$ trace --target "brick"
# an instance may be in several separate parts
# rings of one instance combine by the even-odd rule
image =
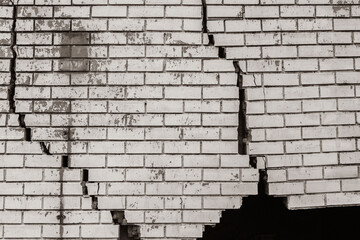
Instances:
[[[97,31],[106,30],[107,28],[107,20],[101,20],[97,19],[97,20],[92,19],[86,20],[88,19],[84,19],[78,20],[79,19],[75,19],[73,20],[72,21],[72,30],[75,31]]]
[[[315,15],[315,7],[313,6],[281,6],[280,9],[280,13],[281,17],[314,17]]]
[[[349,17],[350,15],[350,6],[316,6],[316,15],[320,17]]]
[[[111,225],[83,225],[81,229],[81,236],[84,237],[95,237],[114,238],[118,237],[119,232],[118,227],[119,226]]]
[[[316,207],[320,207],[325,206],[325,199],[324,195],[306,195],[302,196],[291,196],[288,198],[288,202],[287,205],[289,209],[311,208]]]
[[[181,212],[179,211],[149,211],[145,212],[145,222],[148,223],[176,223],[181,221]]]
[[[200,237],[202,236],[202,232],[203,230],[201,225],[193,224],[184,224],[180,225],[168,225],[166,229],[166,236],[169,237],[184,237],[182,238],[191,237]]]
[[[54,8],[54,16],[57,18],[86,18],[90,17],[90,7],[84,6],[70,6],[62,7],[58,6]],[[96,13],[96,8],[95,11]]]
[[[186,223],[215,223],[220,222],[220,211],[204,210],[200,210],[202,211],[184,211],[183,214],[183,221]]]
[[[26,226],[26,225],[21,226],[17,225],[8,225],[4,226],[4,237],[9,238],[19,238],[30,237],[37,238],[41,237],[41,225],[30,225]]]
[[[242,34],[230,34],[232,33],[226,34],[219,34],[214,34],[215,46],[240,46],[244,45],[244,35]],[[233,26],[236,27],[237,27],[240,25],[236,22],[234,22]],[[232,21],[226,21],[230,24],[231,22]],[[228,31],[231,31],[231,29],[228,29]],[[226,28],[230,28],[230,25],[229,26]],[[257,29],[260,29],[260,25],[259,28]],[[232,31],[234,31],[233,29]],[[241,31],[240,29],[239,31]]]
[[[336,44],[347,43],[351,43],[352,41],[351,37],[351,33],[347,32],[318,32],[318,42],[321,44]]]
[[[164,17],[164,12],[165,10],[163,6],[130,6],[128,9],[129,13],[129,17]]]
[[[320,125],[320,115],[315,113],[311,114],[290,114],[285,116],[285,122],[286,126],[307,126]]]
[[[356,204],[359,200],[359,194],[357,193],[335,193],[331,194],[327,194],[326,196],[326,199],[327,205],[331,206],[332,205],[351,205]]]
[[[279,8],[275,6],[246,6],[245,9],[245,17],[248,18],[278,18],[279,16]]]
[[[358,176],[358,168],[355,166],[336,166],[332,167],[325,167],[324,170],[324,178],[354,178]]]
[[[145,20],[139,19],[122,19],[121,21],[114,19],[109,19],[108,23],[109,25],[109,30],[120,31],[140,31],[144,30],[145,24]]]
[[[299,30],[301,30],[310,31],[308,30],[315,31],[332,30],[333,28],[332,23],[332,19],[299,19],[298,22],[298,26]]]
[[[165,7],[165,16],[167,17],[171,17],[190,18],[200,18],[201,16],[201,7],[193,6],[169,6]]]
[[[258,143],[249,143],[249,153],[252,154],[262,154],[266,153],[267,154],[271,153],[272,154],[279,154],[284,153],[284,147],[282,143],[280,142],[262,142]]]
[[[307,181],[306,184],[306,192],[309,193],[313,193],[340,192],[340,181],[338,180],[321,180],[319,181]]]
[[[266,129],[266,136],[267,140],[271,141],[278,140],[292,140],[301,139],[301,132],[299,128],[283,128],[279,129]]]
[[[284,67],[285,71],[317,71],[318,69],[318,61],[315,59],[306,60],[284,60]]]
[[[92,9],[91,16],[94,17],[125,17],[127,14],[127,10],[125,6],[93,6]]]
[[[336,78],[336,82],[340,84],[351,83],[358,83],[359,79],[359,74],[355,72],[337,72]]]
[[[322,145],[323,151],[327,152],[336,151],[352,151],[356,149],[355,142],[353,139],[336,139],[334,140],[324,140],[322,141]]]
[[[161,31],[181,31],[182,29],[182,21],[179,19],[162,19],[156,20],[150,19],[152,20],[147,20],[147,28],[148,30]]]
[[[204,60],[203,63],[203,68],[204,72],[232,72],[234,71],[234,67],[232,63],[228,61],[224,60]]]
[[[359,185],[360,187],[359,182],[360,184],[359,179],[350,179],[346,180],[342,180],[342,184],[341,184],[343,192],[344,191],[359,191]]]
[[[53,8],[51,7],[30,6],[29,6],[22,6],[17,9],[17,16],[21,18],[51,18],[53,14]]]
[[[302,85],[307,85],[320,84],[318,85],[327,84],[333,84],[335,81],[335,75],[332,73],[302,73],[301,76],[301,81]]]
[[[274,182],[282,182],[286,181],[286,170],[269,170],[267,171],[268,177],[268,181],[269,183]]]
[[[316,39],[316,33],[312,32],[299,32],[297,33],[283,33],[282,36],[282,42],[284,45],[301,44],[316,44],[317,40]]]
[[[349,70],[354,68],[354,64],[352,59],[324,59],[319,61],[320,65],[320,70]]]
[[[323,125],[329,125],[346,124],[354,124],[355,122],[355,115],[352,114],[354,113],[348,113],[337,112],[333,113],[323,113],[321,119]]]
[[[287,171],[288,180],[293,180],[316,179],[320,179],[323,177],[322,168],[320,167],[315,167],[311,168],[309,167],[305,167],[303,168],[289,168]]]
[[[267,20],[262,20],[262,27],[263,31],[296,31],[297,29],[297,24],[296,20],[288,19],[268,19],[270,20],[265,19]]]
[[[357,19],[334,19],[334,30],[352,30],[354,31],[359,30],[359,20]]]
[[[303,153],[316,152],[320,152],[320,141],[312,140],[308,140],[310,141],[297,141],[287,142],[285,147],[287,153]]]
[[[254,33],[252,34],[248,33],[246,34],[245,35],[245,40],[246,38],[247,45],[279,45],[281,41],[280,39],[280,35],[279,34],[269,33]]]
[[[278,60],[251,60],[249,61],[248,62],[248,72],[257,72],[261,70],[261,71],[268,72],[279,72],[282,68],[282,62]]]
[[[308,139],[325,138],[336,138],[336,128],[334,127],[308,127],[302,129],[302,134],[304,139]]]
[[[189,196],[185,197],[184,196],[182,197],[167,197],[165,200],[165,209],[201,209],[202,207],[202,198],[200,197],[193,197]]]
[[[359,156],[359,154],[355,152],[350,152],[346,153],[340,153],[340,163],[343,164],[355,164],[359,162],[358,154]]]
[[[269,194],[274,195],[286,195],[290,194],[292,195],[299,194],[303,194],[304,192],[304,184],[301,182],[287,182],[285,183],[270,183],[268,189]]]

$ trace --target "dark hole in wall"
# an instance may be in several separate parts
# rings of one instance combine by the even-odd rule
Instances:
[[[243,204],[241,208],[237,210],[228,210],[223,213],[220,223],[213,227],[207,225],[202,239],[207,240],[216,240],[220,239],[229,240],[330,240],[334,239],[339,240],[360,239],[360,229],[359,225],[360,211],[360,207],[346,207],[328,208],[304,210],[290,210],[286,209],[283,198],[278,198],[266,196],[251,196],[243,199]]]
[[[113,223],[119,225],[119,239],[124,240],[135,240],[140,239],[140,230],[139,226],[133,225],[128,225],[126,220],[124,211],[111,211],[112,219],[113,219]]]
[[[64,168],[68,168],[69,166],[69,160],[68,156],[62,156],[62,167]]]

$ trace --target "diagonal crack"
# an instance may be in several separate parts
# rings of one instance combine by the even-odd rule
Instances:
[[[240,103],[239,108],[239,115],[238,138],[238,153],[241,155],[248,155],[247,143],[250,141],[251,137],[249,130],[247,127],[246,108],[246,93],[243,84],[243,76],[247,73],[243,71],[240,66],[239,61],[233,61],[233,65],[237,76],[237,85],[239,89],[239,99]],[[249,155],[250,160],[249,165],[254,168],[259,169],[258,194],[260,196],[265,196],[267,193],[268,183],[267,179],[268,179],[266,164],[266,160],[263,159],[261,164],[257,163],[260,156]],[[207,34],[209,41],[209,45],[215,45],[215,41],[213,35],[209,33],[207,18],[207,5],[206,0],[202,0],[202,30],[203,34]],[[218,57],[222,59],[226,59],[226,48],[222,46],[217,46],[219,49],[218,53]],[[253,76],[254,85],[257,86],[255,76]],[[261,158],[265,158],[263,155]],[[244,15],[244,12],[241,14]]]

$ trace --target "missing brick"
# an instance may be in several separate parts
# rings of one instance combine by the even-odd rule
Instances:
[[[261,196],[266,196],[268,193],[268,185],[267,181],[268,179],[267,170],[265,169],[260,169],[259,172],[259,176],[258,191],[258,195]]]
[[[256,169],[257,167],[257,157],[253,156],[250,156],[250,158],[249,162],[250,166]]]
[[[82,174],[82,179],[81,184],[82,188],[82,192],[84,196],[88,196],[88,189],[86,185],[87,181],[88,183],[89,175],[89,170],[85,169],[83,169]]]
[[[224,47],[219,47],[218,50],[218,57],[224,59],[226,58],[226,51]]]
[[[69,160],[68,156],[62,156],[62,167],[64,168],[68,168],[69,166]]]
[[[93,210],[99,210],[98,207],[98,198],[97,197],[92,195],[91,198],[92,202],[92,206],[91,204]]]

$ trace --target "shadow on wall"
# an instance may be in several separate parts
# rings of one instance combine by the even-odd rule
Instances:
[[[229,240],[334,240],[339,240],[360,239],[360,233],[359,223],[360,213],[360,207],[344,207],[308,210],[287,210],[284,204],[285,198],[277,198],[266,196],[252,196],[243,199],[243,204],[240,210],[228,210],[224,212],[220,223],[214,227],[206,225],[203,240],[216,240],[220,239]]]

